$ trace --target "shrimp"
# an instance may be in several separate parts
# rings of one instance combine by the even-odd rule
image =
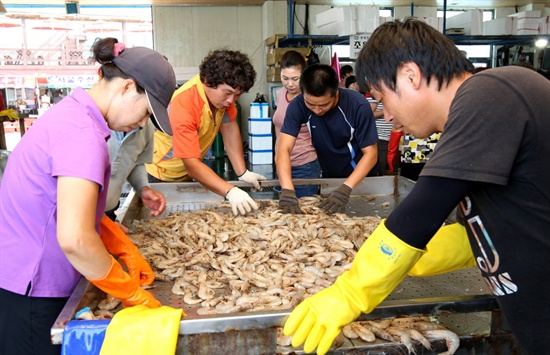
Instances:
[[[192,294],[188,292],[186,292],[185,291],[183,301],[184,299],[185,304],[191,305],[196,304],[203,302],[203,299],[199,298],[196,298],[194,299]]]
[[[351,325],[351,329],[363,340],[367,342],[374,342],[376,337],[374,333],[370,330],[363,326],[359,323],[352,323]]]
[[[344,336],[350,339],[355,339],[359,337],[359,336],[354,330],[351,325],[354,323],[352,323],[347,325],[342,328],[342,332]]]
[[[117,307],[121,302],[121,301],[110,295],[106,295],[108,296],[100,302],[99,301],[98,307],[99,309],[106,310],[111,310]]]
[[[394,342],[395,340],[393,336],[385,330],[381,329],[369,321],[368,321],[364,323],[363,324],[364,327],[369,330],[373,333],[378,337],[382,339]]]
[[[426,349],[431,350],[431,345],[429,341],[418,331],[416,329],[408,328],[406,330],[412,339],[413,339],[421,343]]]
[[[392,325],[392,320],[390,319],[381,319],[383,320],[375,321],[369,321],[370,324],[376,326],[381,329],[386,329]]]
[[[446,352],[439,354],[442,355],[450,355],[454,354],[459,347],[460,343],[460,339],[454,332],[447,330],[431,330],[427,331],[424,331],[423,334],[425,337],[431,340],[445,340],[447,347],[448,348]]]
[[[388,333],[389,333],[395,336],[399,337],[400,341],[401,344],[405,345],[410,355],[411,354],[416,354],[416,351],[413,343],[411,338],[408,333],[404,330],[403,329],[395,328],[391,327],[387,329]]]
[[[283,332],[283,328],[282,327],[278,327],[277,330],[277,345],[282,346],[291,346],[292,336],[285,336]]]
[[[98,319],[111,319],[114,317],[114,313],[110,311],[104,310],[98,310],[94,312],[94,316]]]
[[[89,307],[86,307],[77,312],[74,318],[78,320],[92,320],[96,319],[96,318]]]
[[[403,327],[410,328],[414,328],[414,323],[419,322],[430,322],[428,318],[426,317],[403,317],[401,318],[395,318],[391,320],[392,327],[393,326]]]
[[[413,322],[406,326],[408,328],[412,328],[421,331],[443,330],[446,328],[438,324],[430,322],[418,321],[420,322]]]

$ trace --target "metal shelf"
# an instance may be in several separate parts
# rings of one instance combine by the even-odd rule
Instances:
[[[452,40],[455,44],[462,45],[514,45],[519,44],[532,43],[536,40],[541,38],[545,38],[550,39],[550,35],[506,35],[484,36],[449,35],[448,35],[448,38]]]
[[[448,38],[452,40],[455,44],[462,45],[512,45],[529,43],[541,38],[547,38],[550,42],[550,35],[504,35],[484,36],[448,35]],[[279,47],[303,47],[315,45],[349,45],[349,36],[325,35],[288,35],[279,38]]]
[[[317,45],[345,45],[349,44],[349,36],[325,35],[287,35],[278,39],[279,47],[305,47]]]

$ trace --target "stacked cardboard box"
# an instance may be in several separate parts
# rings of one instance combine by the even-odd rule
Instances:
[[[273,164],[273,142],[271,118],[269,116],[269,105],[266,103],[252,102],[250,105],[250,116],[248,122],[248,139],[249,151],[248,158],[251,164]]]

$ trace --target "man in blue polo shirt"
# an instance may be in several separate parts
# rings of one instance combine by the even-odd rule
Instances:
[[[306,68],[300,78],[301,93],[289,104],[278,142],[276,160],[277,172],[282,189],[279,206],[284,213],[302,213],[295,193],[291,175],[290,153],[294,146],[298,132],[303,125],[307,125],[311,135],[313,145],[317,153],[323,178],[346,178],[343,184],[331,193],[328,198],[321,202],[320,207],[330,212],[343,212],[353,188],[366,176],[380,175],[377,163],[377,145],[378,137],[372,110],[367,100],[357,91],[339,88],[337,74],[330,65],[316,64]]]

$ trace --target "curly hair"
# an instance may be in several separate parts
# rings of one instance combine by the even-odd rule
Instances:
[[[108,81],[114,78],[132,79],[136,84],[136,89],[138,93],[145,93],[145,90],[132,78],[117,67],[112,61],[115,57],[114,50],[115,44],[119,42],[118,39],[110,37],[98,38],[93,43],[91,51],[92,51],[94,60],[98,62],[102,66],[97,70],[100,77]]]
[[[214,88],[221,84],[225,84],[235,89],[239,89],[246,93],[253,86],[256,77],[256,73],[247,55],[238,51],[226,50],[213,50],[203,60],[199,67],[200,73],[200,79],[206,86]]]
[[[408,18],[402,21],[387,22],[378,27],[361,50],[356,61],[356,75],[361,91],[370,92],[370,86],[380,91],[382,83],[392,91],[396,90],[397,71],[403,63],[411,62],[417,64],[429,83],[432,79],[437,80],[439,89],[448,84],[450,80],[467,72],[473,74],[475,70],[472,63],[459,50],[450,39],[422,20],[415,18]]]

